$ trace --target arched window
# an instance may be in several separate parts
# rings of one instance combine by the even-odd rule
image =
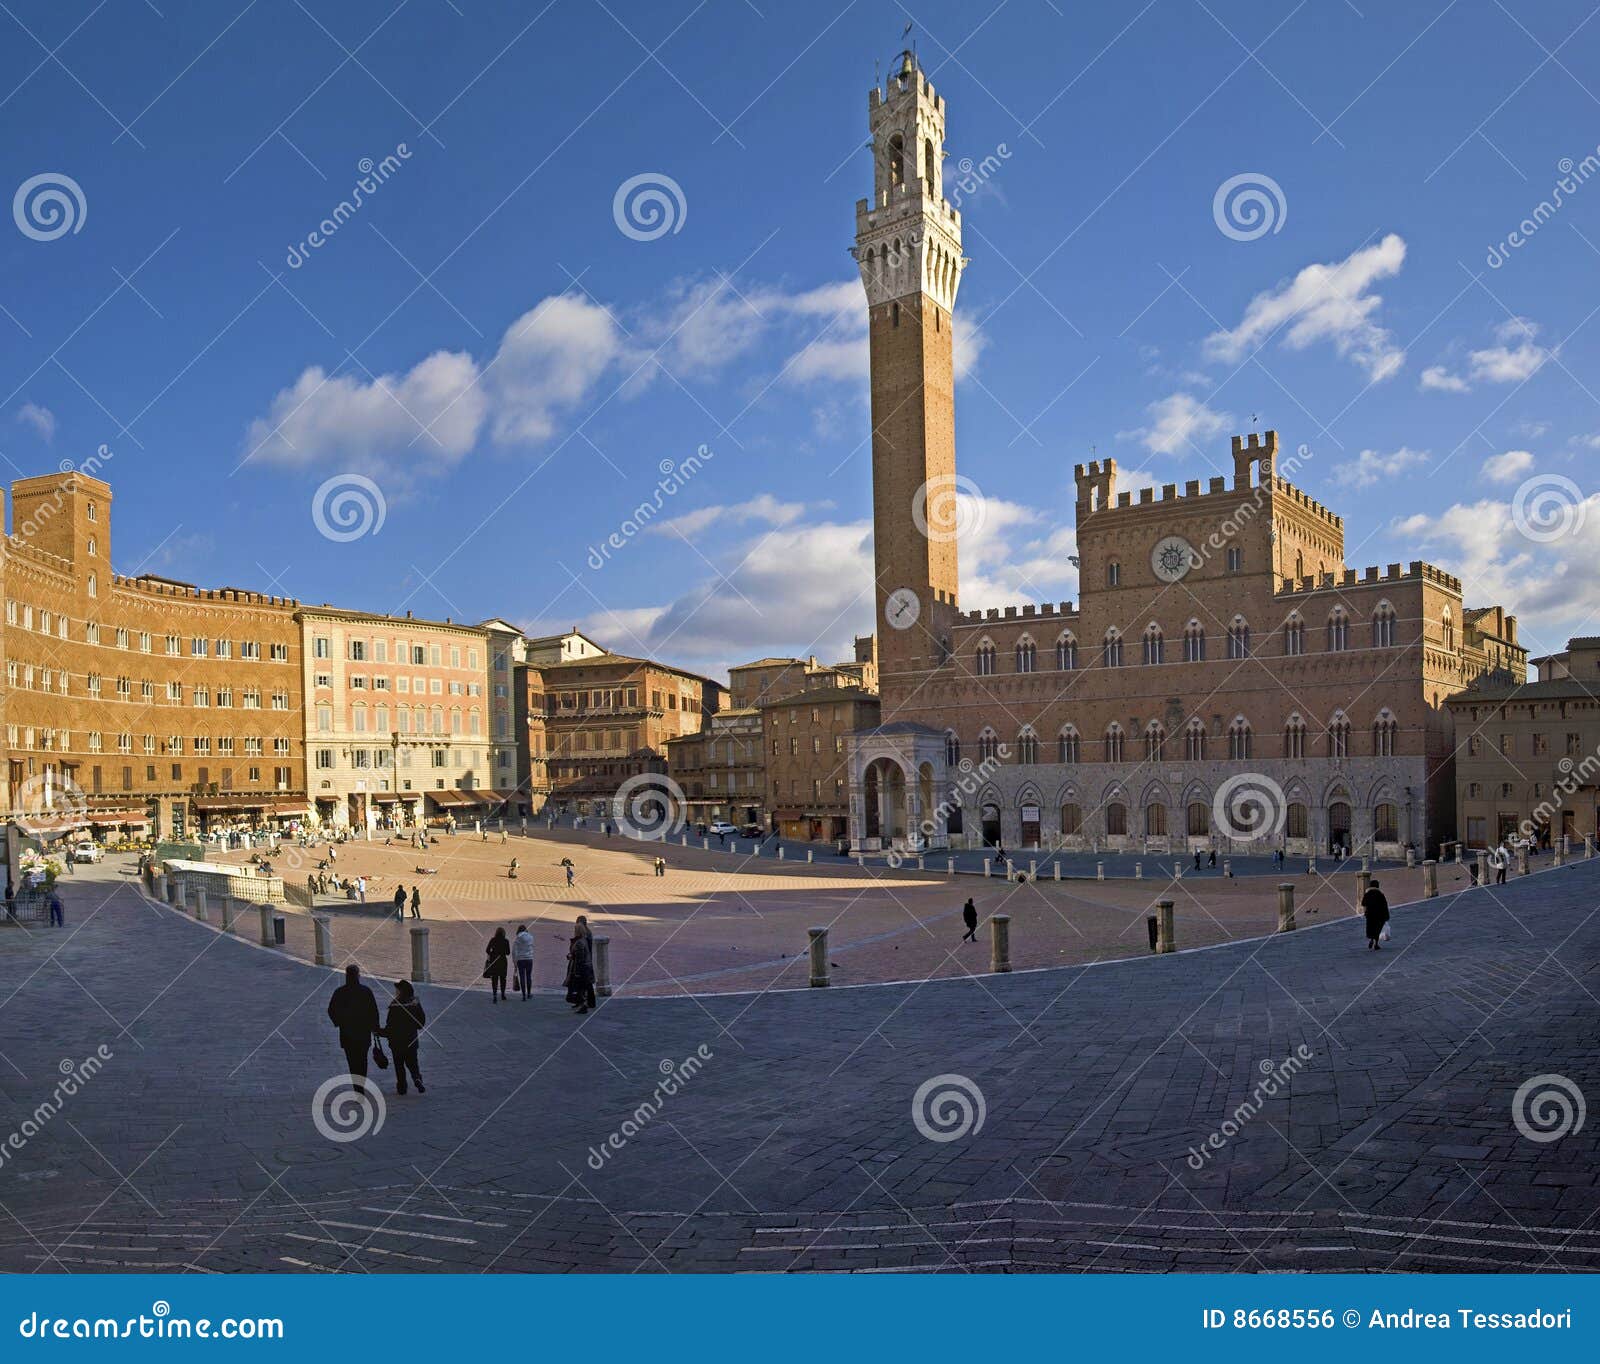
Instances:
[[[1378,842],[1394,843],[1398,841],[1397,809],[1394,803],[1385,802],[1377,805],[1374,810],[1374,839]]]
[[[1124,750],[1124,734],[1119,722],[1112,722],[1105,732],[1104,744],[1105,748],[1105,761],[1110,762],[1123,762]]]
[[[1069,802],[1063,804],[1060,811],[1061,823],[1061,833],[1065,836],[1072,836],[1077,835],[1081,832],[1082,824],[1082,815],[1080,806],[1076,803]]]
[[[1059,670],[1069,670],[1077,668],[1077,651],[1075,637],[1069,632],[1061,635],[1056,642],[1056,665]]]
[[[1392,714],[1386,709],[1380,713],[1373,727],[1373,752],[1375,756],[1393,757],[1395,751],[1395,742],[1397,730],[1397,724]]]
[[[1113,627],[1106,632],[1104,646],[1104,653],[1105,665],[1109,667],[1120,667],[1123,663],[1123,641],[1117,629]]]
[[[1156,763],[1163,761],[1165,736],[1165,730],[1159,721],[1151,721],[1146,729],[1145,738],[1146,761]]]
[[[1284,653],[1288,656],[1297,656],[1304,653],[1304,622],[1296,611],[1284,623]]]
[[[896,132],[890,139],[888,149],[888,166],[890,188],[897,188],[903,184],[905,176],[905,153],[902,135]]]
[[[1148,837],[1163,837],[1167,834],[1166,807],[1159,803],[1151,803],[1145,807],[1145,832]]]
[[[995,648],[986,638],[978,645],[975,656],[976,672],[980,676],[993,674],[995,670]]]
[[[1210,806],[1202,801],[1192,801],[1187,808],[1187,834],[1192,837],[1204,837],[1210,834]]]
[[[1015,648],[1015,665],[1017,673],[1031,673],[1035,671],[1036,657],[1036,647],[1034,641],[1025,635],[1018,642]]]
[[[1290,838],[1302,839],[1307,837],[1308,821],[1307,807],[1303,803],[1292,802],[1287,806],[1285,826],[1285,835]]]
[[[996,761],[998,754],[998,738],[994,731],[986,726],[979,737],[978,743],[980,761],[987,762]]]
[[[1203,627],[1197,619],[1191,619],[1185,628],[1184,643],[1184,661],[1189,662],[1196,662],[1205,660],[1205,635]]]
[[[97,522],[97,504],[93,501],[89,501],[86,506],[86,510],[87,520],[91,523]]]
[[[1295,577],[1297,581],[1303,579],[1305,575],[1305,568],[1304,555],[1302,551],[1297,551],[1295,557]]]
[[[945,753],[947,765],[953,767],[959,764],[961,757],[961,747],[959,737],[952,731],[947,731],[945,738]]]
[[[1119,802],[1115,802],[1108,805],[1105,812],[1106,831],[1109,836],[1125,836],[1127,831],[1127,810],[1125,805]]]
[[[1443,612],[1442,623],[1443,647],[1448,650],[1454,650],[1456,646],[1455,626],[1450,608],[1446,607]]]
[[[1080,760],[1080,737],[1074,726],[1068,725],[1063,728],[1058,737],[1058,762],[1077,764]]]
[[[1106,564],[1106,586],[1114,588],[1120,586],[1120,561],[1113,559]]]
[[[1019,734],[1017,739],[1018,753],[1017,761],[1021,765],[1034,765],[1038,759],[1038,742],[1036,733],[1029,727],[1025,727]]]
[[[97,556],[97,538],[93,536],[89,536],[87,542],[87,554],[92,557]]]
[[[1329,651],[1345,651],[1348,647],[1348,618],[1342,607],[1336,607],[1330,614],[1327,625],[1327,647]]]
[[[87,578],[87,593],[89,597],[96,598],[98,594],[97,587],[98,585],[96,573],[91,572]]]
[[[932,195],[936,180],[936,156],[933,143],[931,139],[925,139],[924,146],[924,163],[923,178],[926,183],[926,192]]]
[[[1252,736],[1249,724],[1243,717],[1236,717],[1229,728],[1229,757],[1233,760],[1249,760],[1252,755]]]
[[[1338,759],[1348,758],[1349,754],[1349,724],[1342,712],[1335,712],[1328,726],[1328,757]]]
[[[1372,626],[1372,642],[1374,647],[1393,647],[1395,640],[1395,612],[1388,602],[1381,602],[1375,610]]]
[[[1164,637],[1158,625],[1153,622],[1146,626],[1143,638],[1143,660],[1145,665],[1156,665],[1164,662]]]
[[[1236,615],[1228,628],[1228,658],[1233,659],[1242,659],[1248,657],[1250,652],[1250,632],[1248,624],[1242,617]]]
[[[1200,719],[1194,718],[1189,721],[1185,731],[1185,761],[1203,761],[1205,757],[1205,748],[1206,736],[1204,727]]]
[[[1305,755],[1305,740],[1306,728],[1303,720],[1298,713],[1291,715],[1286,723],[1284,734],[1284,757],[1292,759],[1303,759]]]

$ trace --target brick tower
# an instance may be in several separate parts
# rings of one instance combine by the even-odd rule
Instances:
[[[912,52],[902,53],[885,91],[875,87],[868,98],[874,167],[874,196],[857,202],[856,256],[867,297],[869,314],[876,607],[885,720],[892,718],[895,699],[916,687],[915,674],[944,660],[957,607],[957,512],[953,410],[952,313],[962,270],[960,214],[942,198],[945,104],[921,72]]]

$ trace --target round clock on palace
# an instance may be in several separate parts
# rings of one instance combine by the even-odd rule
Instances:
[[[901,587],[892,591],[885,600],[884,612],[886,624],[895,629],[902,630],[909,628],[916,623],[920,615],[920,601],[915,591],[907,587]]]
[[[1172,583],[1180,581],[1196,563],[1198,557],[1192,546],[1182,536],[1172,535],[1163,538],[1156,543],[1151,552],[1151,564],[1156,577],[1163,582]]]

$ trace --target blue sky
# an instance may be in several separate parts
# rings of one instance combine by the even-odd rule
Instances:
[[[1156,2],[1146,6],[817,4],[299,0],[8,0],[0,16],[0,181],[8,198],[35,176],[71,178],[73,232],[24,215],[0,232],[0,469],[19,478],[109,447],[118,567],[377,609],[589,628],[615,647],[710,670],[773,651],[841,656],[872,619],[863,303],[850,258],[854,202],[870,188],[865,95],[910,18],[922,63],[948,102],[947,193],[965,158],[990,168],[962,199],[969,264],[959,298],[958,467],[983,491],[981,526],[962,547],[964,605],[1072,598],[1071,467],[1092,449],[1157,483],[1228,472],[1228,434],[1257,424],[1313,451],[1297,481],[1344,516],[1353,566],[1424,556],[1465,578],[1469,603],[1508,601],[1536,652],[1600,627],[1600,502],[1592,469],[1600,447],[1600,188],[1574,169],[1562,204],[1492,268],[1487,258],[1600,142],[1600,22],[1585,5]],[[1235,176],[1274,182],[1274,229],[1247,241],[1218,229],[1213,198]],[[638,175],[674,182],[673,229],[646,241],[618,230],[613,198]],[[384,512],[328,537],[329,479],[369,478]],[[595,554],[675,465],[706,449],[649,529]],[[391,170],[320,246],[307,240],[377,161]]]

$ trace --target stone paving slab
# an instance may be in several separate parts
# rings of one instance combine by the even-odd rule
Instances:
[[[334,974],[198,925],[97,868],[66,885],[66,930],[0,930],[0,1134],[23,1134],[0,1164],[0,1268],[15,1270],[546,1271],[789,1271],[1600,1270],[1600,1195],[1594,1122],[1554,1142],[1531,1141],[1512,1123],[1512,1098],[1528,1079],[1558,1074],[1593,1096],[1595,995],[1600,992],[1600,863],[1578,865],[1399,909],[1387,950],[1367,953],[1356,921],[1205,951],[1024,974],[845,990],[613,1001],[580,1020],[549,995],[494,1006],[483,993],[425,986],[424,1095],[395,1096],[385,1074],[383,1125],[354,1143],[329,1141],[313,1123],[313,1095],[341,1064],[324,1011]],[[1258,1090],[1264,1070],[1305,1046],[1311,1057],[1212,1151],[1205,1145]],[[70,1063],[106,1047],[111,1058],[54,1112],[40,1113]],[[913,1118],[918,1087],[947,1076],[924,1127],[968,1127],[956,1140],[930,1140]],[[708,1052],[696,1073],[649,1111],[663,1068]]]

